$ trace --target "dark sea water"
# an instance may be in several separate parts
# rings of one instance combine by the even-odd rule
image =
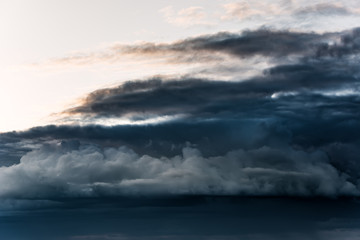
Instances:
[[[255,198],[229,197],[216,197],[193,196],[187,197],[161,198],[163,197],[149,198],[150,197],[95,199],[62,200],[50,207],[43,207],[18,210],[2,210],[0,218],[0,239],[9,240],[66,240],[71,239],[108,240],[169,239],[179,240],[183,239],[200,240],[204,239],[219,240],[231,240],[235,239],[248,240],[278,240],[287,239],[298,240],[302,239],[327,240],[353,240],[360,239],[360,201],[354,199]]]

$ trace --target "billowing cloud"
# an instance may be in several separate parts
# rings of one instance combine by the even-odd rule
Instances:
[[[276,150],[267,147],[246,151],[240,149],[229,152],[223,156],[203,157],[197,149],[187,147],[182,150],[182,155],[169,158],[164,157],[156,158],[145,155],[141,156],[126,147],[101,149],[92,145],[81,145],[75,142],[55,146],[47,146],[24,155],[19,164],[0,168],[0,178],[3,183],[0,189],[0,197],[44,199],[48,198],[67,197],[134,195],[237,195],[259,195],[323,196],[358,195],[359,191],[355,185],[347,181],[347,176],[338,172],[334,167],[329,164],[326,155],[320,152],[308,153],[285,148]]]

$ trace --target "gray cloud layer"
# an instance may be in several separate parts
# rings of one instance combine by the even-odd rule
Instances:
[[[48,146],[27,154],[22,158],[20,164],[0,169],[0,178],[3,183],[0,189],[0,197],[30,198],[77,197],[127,195],[176,195],[180,194],[191,195],[208,194],[221,195],[265,195],[317,196],[358,195],[360,190],[347,180],[348,177],[329,164],[326,155],[320,152],[308,153],[285,148],[277,150],[265,147],[249,151],[239,150],[229,152],[223,156],[209,157],[205,159],[197,149],[188,147],[183,149],[181,156],[156,158],[145,155],[141,156],[127,148],[106,148],[102,150],[92,145],[63,144],[59,146]]]
[[[317,3],[319,4],[310,5],[305,7],[299,8],[294,11],[294,14],[298,16],[310,15],[314,16],[319,15],[330,15],[334,16],[338,15],[342,16],[354,14],[351,10],[340,4],[328,3]]]
[[[313,33],[300,33],[284,31],[272,31],[264,29],[263,30],[249,31],[238,34],[225,32],[216,34],[191,38],[171,43],[153,43],[149,42],[136,45],[131,45],[115,44],[103,52],[93,53],[86,53],[55,59],[53,62],[57,64],[90,64],[107,62],[110,63],[115,63],[119,61],[123,61],[123,57],[127,56],[131,56],[149,59],[150,56],[152,60],[162,58],[165,62],[178,63],[196,63],[219,62],[223,61],[226,55],[234,56],[242,58],[251,57],[255,55],[273,57],[287,56],[289,54],[301,54],[305,49],[308,53],[319,44],[326,40],[325,36],[320,35]]]
[[[339,64],[329,61],[325,62],[278,66],[267,70],[265,76],[239,82],[207,81],[199,79],[183,79],[176,81],[163,80],[159,78],[146,81],[129,82],[116,88],[98,90],[88,95],[81,106],[70,109],[64,112],[70,114],[82,114],[94,117],[144,115],[150,114],[163,115],[186,114],[190,116],[208,115],[208,118],[218,114],[252,110],[251,106],[256,104],[273,106],[287,104],[280,99],[276,101],[272,97],[283,94],[298,95],[299,97],[293,97],[294,101],[299,100],[301,95],[304,102],[310,100],[323,101],[319,93],[313,93],[317,91],[322,92],[328,91],[356,89],[358,85],[357,68],[348,64]],[[334,98],[328,96],[330,100]]]

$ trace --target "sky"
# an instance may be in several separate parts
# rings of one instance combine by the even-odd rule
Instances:
[[[200,0],[192,1],[41,0],[0,2],[0,29],[4,36],[0,40],[0,190],[0,234],[10,240],[35,239],[226,239],[331,239],[358,239],[360,232],[359,222],[360,168],[359,160],[360,134],[360,70],[360,2],[356,0],[340,1],[309,0],[241,1]]]

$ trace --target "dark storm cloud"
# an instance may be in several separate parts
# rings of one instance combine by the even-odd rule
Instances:
[[[246,141],[250,144],[251,134],[264,136],[261,132],[268,132],[275,141],[277,134],[284,140],[290,130],[295,133],[291,140],[304,146],[314,146],[318,147],[333,141],[352,142],[358,140],[360,109],[360,100],[358,96],[328,96],[320,94],[313,94],[299,93],[258,100],[234,101],[224,102],[228,105],[222,105],[218,108],[230,110],[219,113],[217,108],[208,110],[207,112],[217,112],[217,115],[204,114],[159,124],[149,125],[122,125],[110,127],[100,126],[50,126],[33,128],[27,131],[2,134],[1,137],[13,141],[27,140],[50,141],[54,139],[74,139],[98,141],[104,143],[118,141],[125,143],[141,144],[143,148],[151,140],[163,142],[183,143],[187,141],[197,143],[203,139],[208,139],[210,143],[219,144],[218,138],[225,141],[224,145],[231,145],[233,139],[241,145],[246,146]],[[230,138],[231,134],[240,136]]]
[[[198,113],[186,118],[161,124],[151,125],[116,126],[111,127],[97,126],[51,126],[34,128],[24,132],[14,132],[1,135],[13,141],[33,140],[47,142],[53,140],[79,140],[83,142],[89,141],[104,146],[112,146],[125,145],[140,153],[156,156],[171,156],[180,153],[182,148],[186,146],[186,142],[193,144],[203,152],[205,156],[225,153],[233,149],[242,148],[248,149],[263,146],[276,146],[290,144],[297,145],[304,149],[319,148],[335,142],[347,144],[359,142],[360,128],[359,116],[360,100],[357,96],[328,96],[317,94],[298,93],[294,95],[280,95],[275,98],[268,97],[260,100],[250,99],[224,102],[220,105],[207,109],[206,113]]]
[[[89,94],[79,106],[64,111],[64,115],[70,118],[75,116],[86,121],[121,117],[135,120],[153,117],[178,116],[170,121],[146,125],[123,125],[109,127],[98,125],[77,126],[71,125],[37,127],[25,131],[0,134],[0,154],[9,161],[0,170],[0,181],[5,183],[0,188],[0,197],[12,199],[30,198],[39,199],[50,199],[83,197],[165,195],[189,195],[323,196],[330,197],[359,195],[360,171],[357,155],[360,142],[360,123],[359,72],[357,57],[359,46],[359,30],[355,29],[347,32],[328,34],[281,32],[266,30],[247,32],[239,35],[226,33],[190,39],[167,45],[143,45],[127,49],[128,53],[151,54],[164,52],[192,53],[198,51],[208,54],[226,53],[236,57],[246,57],[258,55],[289,59],[289,63],[274,61],[278,64],[263,71],[262,75],[239,81],[228,82],[184,77],[169,79],[157,77],[142,81],[127,82],[117,87],[98,90]],[[292,54],[298,55],[294,60]]]
[[[78,127],[74,126],[53,126],[33,128],[28,131],[3,134],[6,138],[21,141],[35,139],[43,139],[45,143],[51,140],[58,140],[59,144],[48,144],[23,156],[19,164],[4,169],[0,175],[3,181],[13,183],[11,190],[5,187],[0,192],[3,196],[16,198],[20,196],[46,198],[59,196],[107,196],[169,194],[201,194],[250,195],[271,196],[276,195],[299,196],[337,196],[358,195],[359,164],[353,154],[360,142],[360,137],[359,102],[358,96],[332,96],[300,94],[296,95],[280,96],[275,99],[268,98],[265,105],[254,102],[247,108],[238,108],[239,114],[224,114],[218,120],[208,121],[199,119],[185,120],[156,125],[103,127],[99,126]]]
[[[91,117],[103,117],[116,116],[139,117],[149,115],[164,115],[185,114],[189,116],[209,115],[243,111],[255,102],[259,104],[271,104],[268,100],[273,94],[291,92],[304,92],[338,90],[358,87],[358,70],[357,65],[345,61],[340,63],[332,60],[323,60],[319,61],[305,60],[300,64],[292,65],[281,65],[266,70],[263,76],[239,82],[210,81],[198,79],[165,80],[160,78],[156,78],[145,81],[128,82],[116,88],[98,90],[88,95],[80,106],[67,110],[66,114],[81,114]]]
[[[204,157],[198,149],[189,147],[183,148],[182,153],[171,158],[163,157],[157,158],[146,155],[139,155],[127,147],[101,149],[93,145],[78,145],[67,146],[47,146],[31,152],[23,156],[20,163],[9,167],[0,168],[0,179],[4,184],[0,188],[0,197],[5,198],[28,198],[43,199],[63,197],[78,197],[158,195],[209,195],[294,196],[329,196],[358,195],[359,191],[354,183],[348,181],[348,177],[329,164],[327,156],[318,150],[310,153],[285,147],[277,149],[266,147],[250,150],[237,150],[231,151],[222,156]]]
[[[24,132],[10,133],[5,135],[13,141],[40,141],[41,138],[44,144],[54,140],[61,141],[70,141],[74,140],[86,143],[94,143],[104,147],[128,146],[130,148],[141,154],[148,154],[152,156],[173,156],[181,153],[183,148],[190,145],[198,148],[206,156],[213,155],[221,155],[233,149],[242,148],[246,149],[258,147],[265,145],[275,145],[289,137],[287,131],[280,126],[275,126],[265,120],[261,121],[244,119],[244,120],[239,119],[231,120],[222,119],[221,121],[180,121],[156,125],[120,126],[107,127],[99,126],[51,126],[34,128]]]
[[[0,167],[5,166],[9,166],[18,162],[20,158],[28,152],[40,146],[40,145],[37,144],[39,140],[33,139],[29,139],[29,141],[20,139],[18,138],[6,137],[6,133],[5,135],[1,135],[0,140]]]
[[[321,44],[317,50],[317,56],[321,57],[324,56],[336,57],[340,57],[348,55],[355,55],[355,56],[359,53],[360,49],[360,28],[356,28],[351,31],[351,32],[341,35],[339,43],[331,44]]]

